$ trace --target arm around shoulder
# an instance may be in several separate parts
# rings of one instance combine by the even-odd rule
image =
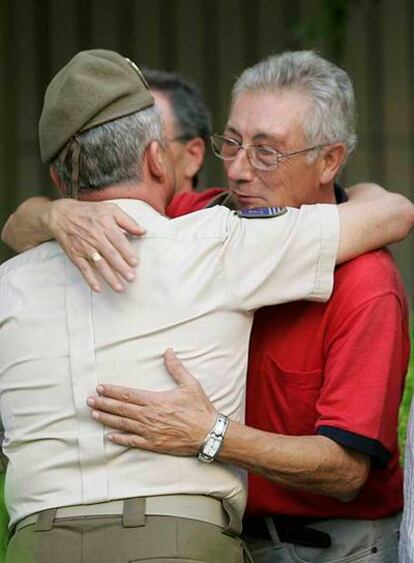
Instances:
[[[338,207],[340,219],[340,233],[337,263],[342,263],[364,253],[401,240],[408,236],[414,226],[414,204],[402,195],[390,192],[373,184],[360,184],[347,191],[350,197],[348,202],[343,204]]]
[[[21,252],[34,247],[41,243],[53,238],[53,235],[47,226],[47,219],[52,205],[52,201],[45,197],[34,197],[24,201],[9,218],[3,228],[1,236],[3,241],[12,249],[17,252]]]

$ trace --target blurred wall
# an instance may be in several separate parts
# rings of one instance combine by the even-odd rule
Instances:
[[[247,66],[269,54],[286,49],[314,48],[349,71],[355,83],[359,112],[359,146],[342,179],[343,184],[364,180],[374,181],[414,198],[414,106],[411,99],[414,88],[414,2],[408,0],[223,0],[0,0],[0,165],[0,225],[4,224],[6,217],[25,198],[37,194],[53,195],[46,168],[39,163],[37,127],[45,87],[55,72],[79,50],[99,47],[118,50],[141,65],[178,71],[198,84],[213,114],[215,131],[221,130],[225,122],[229,90],[236,76]],[[413,295],[414,265],[414,236],[394,249],[409,291]],[[220,164],[209,156],[204,177],[204,185],[225,185]],[[0,245],[0,260],[11,255],[4,246]]]

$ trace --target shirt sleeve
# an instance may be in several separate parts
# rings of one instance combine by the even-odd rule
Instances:
[[[332,290],[334,270],[338,246],[339,228],[339,220],[336,205],[319,205],[303,206],[299,209],[288,208],[287,212],[280,216],[262,219],[243,219],[233,214],[229,215],[228,231],[224,251],[224,273],[227,284],[242,309],[251,311],[263,306],[305,299],[319,301],[324,301],[328,299]]]
[[[333,324],[324,353],[327,359],[325,367],[324,382],[317,406],[319,416],[316,426],[317,433],[328,437],[343,445],[357,450],[370,456],[376,466],[382,467],[386,466],[391,457],[391,452],[396,448],[398,416],[408,358],[407,336],[405,327],[406,319],[398,299],[392,292],[375,297],[360,305],[347,315],[338,315]]]

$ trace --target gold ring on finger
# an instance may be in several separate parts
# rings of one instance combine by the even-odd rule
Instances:
[[[92,253],[89,258],[90,262],[91,262],[95,264],[102,260],[103,258],[99,252],[97,251],[96,251]]]

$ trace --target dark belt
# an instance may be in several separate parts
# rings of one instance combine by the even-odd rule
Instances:
[[[309,524],[316,523],[318,519],[292,517],[286,516],[273,516],[272,518],[280,540],[284,542],[292,543],[298,545],[310,547],[327,548],[331,546],[331,540],[330,535],[325,532],[309,527]],[[243,521],[243,535],[257,539],[271,539],[271,537],[266,523],[264,517],[245,517]]]

